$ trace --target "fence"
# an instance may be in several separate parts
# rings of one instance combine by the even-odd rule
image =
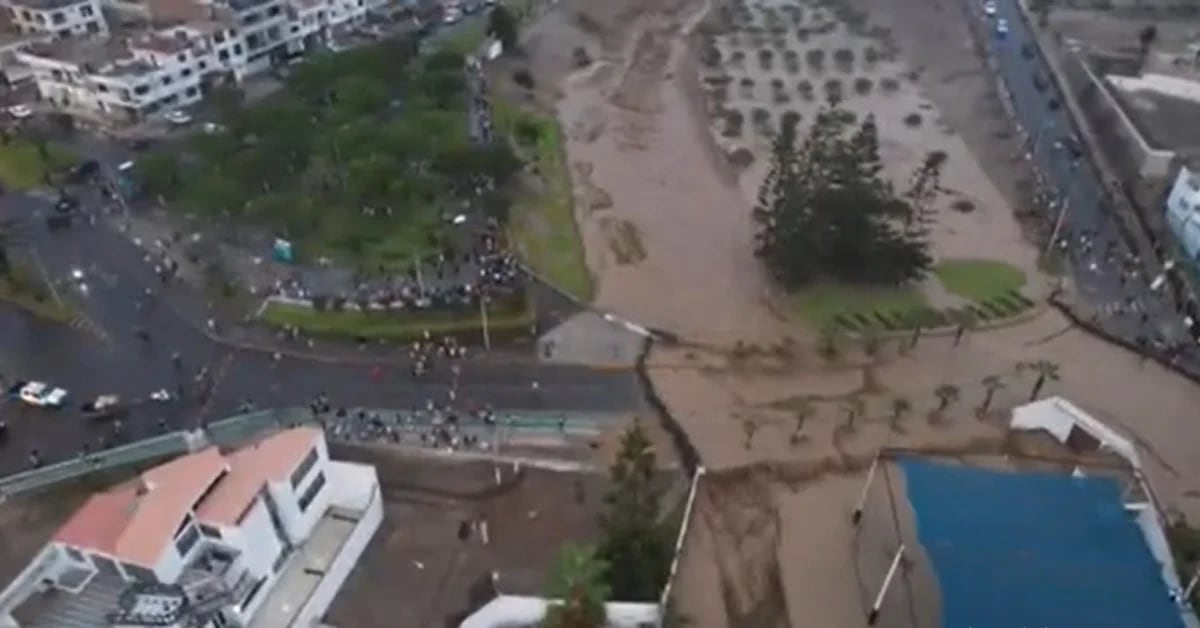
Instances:
[[[189,451],[192,439],[189,433],[180,431],[149,438],[137,442],[108,449],[74,459],[4,477],[0,481],[0,501],[18,495],[31,493],[53,485],[81,477],[93,472],[127,466]]]

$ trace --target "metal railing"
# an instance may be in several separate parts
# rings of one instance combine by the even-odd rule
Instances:
[[[81,456],[70,460],[0,478],[0,500],[18,495],[30,493],[63,482],[78,478],[93,472],[126,466],[163,457],[188,452],[190,439],[187,432],[178,431],[149,438],[132,443]]]
[[[208,443],[222,447],[239,444],[271,431],[281,428],[313,423],[310,413],[303,408],[289,407],[256,411],[234,416],[208,424],[205,429],[205,435]]]

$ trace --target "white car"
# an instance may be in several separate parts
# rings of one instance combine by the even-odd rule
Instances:
[[[460,10],[452,8],[450,9],[446,9],[443,18],[443,23],[447,25],[452,25],[458,22],[462,19],[462,14]]]
[[[1009,25],[1006,19],[1000,18],[996,23],[995,30],[997,35],[1002,38],[1008,35],[1009,31]]]
[[[186,125],[192,123],[192,117],[184,111],[178,110],[173,110],[168,112],[165,117],[167,121],[175,125]]]
[[[9,114],[15,119],[21,120],[32,117],[33,113],[32,109],[28,105],[19,104],[9,107],[8,110]]]
[[[37,407],[61,407],[68,395],[67,391],[61,388],[51,387],[43,382],[32,381],[25,384],[19,391],[19,398],[25,403]]]
[[[167,402],[171,401],[173,397],[170,392],[165,389],[159,389],[161,390],[154,391],[150,393],[150,399],[154,401],[161,402]]]
[[[997,11],[997,6],[995,0],[987,0],[983,5],[983,9],[985,14],[990,17],[996,15]]]

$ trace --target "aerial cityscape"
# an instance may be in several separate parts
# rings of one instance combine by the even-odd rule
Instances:
[[[0,627],[7,628],[681,628],[1118,626],[1200,628],[1200,434],[1193,427],[1200,390],[1200,7],[1184,0],[0,0],[0,412]]]

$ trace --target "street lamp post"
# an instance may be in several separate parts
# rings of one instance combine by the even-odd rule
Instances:
[[[482,333],[485,351],[490,351],[491,348],[489,324],[487,308],[487,297],[486,292],[481,292],[480,297],[480,310]]]

